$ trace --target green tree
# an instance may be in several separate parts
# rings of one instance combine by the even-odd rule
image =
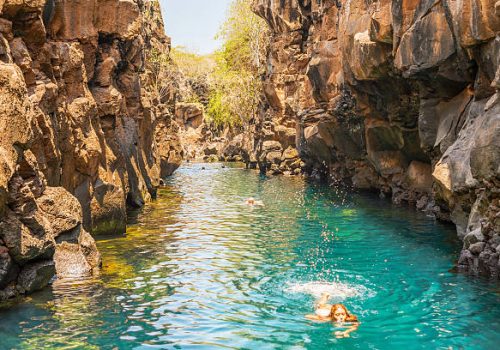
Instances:
[[[171,51],[171,57],[173,61],[178,68],[181,74],[180,99],[184,102],[207,104],[208,96],[210,90],[211,78],[216,64],[213,54],[207,55],[199,55],[195,53],[189,52],[183,47],[174,47]]]
[[[210,95],[208,112],[210,117],[216,125],[225,125],[230,126],[243,125],[256,115],[262,91],[260,78],[265,61],[269,35],[266,23],[251,11],[251,0],[233,0],[230,6],[227,19],[222,26],[218,36],[223,42],[222,48],[214,54],[216,64],[212,76],[212,91]]]

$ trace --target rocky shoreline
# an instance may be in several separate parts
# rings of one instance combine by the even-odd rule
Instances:
[[[500,175],[500,2],[493,0],[472,1],[430,0],[423,1],[305,0],[254,0],[254,12],[265,19],[272,32],[264,85],[265,99],[254,143],[260,168],[275,173],[289,172],[289,155],[299,154],[303,163],[296,167],[314,176],[327,178],[330,182],[378,192],[391,197],[395,203],[406,202],[456,224],[458,237],[465,243],[457,266],[461,270],[498,279],[500,271],[500,212],[499,193]]]
[[[0,300],[31,292],[46,285],[56,272],[58,277],[90,276],[100,265],[100,257],[90,232],[94,235],[105,233],[123,233],[126,225],[126,206],[141,206],[153,197],[162,176],[167,176],[180,165],[182,155],[169,98],[156,94],[149,81],[148,54],[154,50],[169,53],[170,40],[165,35],[158,1],[126,0],[57,1],[51,0],[0,0],[0,271]]]

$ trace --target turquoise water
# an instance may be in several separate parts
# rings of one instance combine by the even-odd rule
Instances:
[[[97,243],[105,261],[101,275],[93,280],[57,282],[22,303],[0,311],[0,348],[32,349],[51,348],[86,349],[397,349],[496,349],[500,340],[500,299],[498,285],[450,272],[460,248],[453,229],[411,209],[399,208],[375,197],[352,195],[325,186],[305,183],[302,179],[281,177],[263,178],[253,171],[228,167],[223,169],[221,164],[188,164],[177,171],[160,192],[158,200],[133,216],[126,236],[103,239]],[[333,302],[342,302],[362,321],[359,329],[348,338],[336,339],[333,324],[319,324],[305,319],[304,315],[312,312],[314,299],[323,291],[331,292]],[[248,207],[242,203],[250,195],[264,201],[265,207]]]

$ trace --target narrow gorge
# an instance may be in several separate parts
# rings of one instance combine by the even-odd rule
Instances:
[[[401,215],[420,235],[410,237],[421,244],[414,250],[431,259],[430,246],[454,261],[434,263],[442,270],[420,272],[430,280],[441,273],[450,278],[436,283],[450,294],[455,279],[499,286],[500,271],[500,0],[234,0],[219,35],[225,41],[221,50],[209,55],[195,54],[173,47],[164,27],[165,3],[155,0],[0,0],[0,302],[9,305],[23,304],[24,297],[59,281],[90,281],[93,289],[118,276],[120,282],[101,293],[118,305],[126,297],[112,293],[135,277],[135,287],[147,282],[135,271],[144,252],[155,265],[144,272],[148,279],[160,278],[152,272],[175,263],[176,271],[192,271],[181,264],[184,260],[210,274],[237,260],[230,272],[246,271],[250,291],[264,291],[278,300],[291,291],[283,276],[264,278],[252,274],[245,264],[245,253],[235,259],[230,252],[248,251],[250,263],[271,257],[283,265],[265,262],[278,271],[294,261],[294,269],[307,265],[322,278],[328,270],[351,281],[363,280],[367,286],[348,288],[337,279],[331,284],[368,300],[377,294],[368,277],[377,274],[359,267],[357,279],[339,267],[330,250],[338,244],[346,257],[369,246],[374,260],[393,249],[396,256],[413,255],[400,249],[398,232],[405,232],[404,225],[390,215]],[[349,249],[334,241],[363,230],[363,224],[383,236],[376,219],[378,214],[393,243],[361,233],[365,242],[353,240]],[[270,216],[231,205],[230,201],[261,193]],[[166,280],[178,275],[162,276],[163,299],[174,295],[178,287],[193,301],[197,296]],[[298,342],[298,348],[323,348],[332,344],[289,337],[285,346]],[[196,273],[188,283],[199,281],[211,294],[222,286]],[[395,275],[406,277],[417,258],[407,263],[391,265]],[[287,258],[271,249],[296,243]],[[486,286],[478,289],[496,309],[498,305]],[[431,287],[420,291],[429,304],[443,296],[437,293],[426,299]],[[264,346],[253,339],[231,347]],[[191,252],[206,252],[208,268]],[[455,308],[446,300],[442,309],[451,318]],[[387,280],[404,305],[405,294]],[[242,291],[240,276],[227,282]],[[465,286],[464,299],[475,293],[476,287]],[[454,230],[449,242],[444,238],[449,222]],[[392,257],[373,264],[379,272]],[[308,259],[314,250],[321,259],[312,263]],[[228,233],[234,233],[235,242],[226,243]],[[182,330],[187,321],[172,323]],[[225,337],[211,339],[206,348]],[[283,309],[273,304],[271,314]],[[373,349],[385,345],[374,340]],[[163,307],[156,305],[151,318]],[[314,270],[324,263],[325,272]],[[220,263],[218,253],[229,260]],[[186,257],[175,251],[185,248]],[[141,228],[149,235],[137,235]],[[210,300],[216,305],[220,295]],[[293,329],[293,321],[284,320]]]
[[[458,263],[459,270],[498,278],[500,245],[499,199],[500,143],[500,2],[491,1],[366,1],[362,0],[290,1],[257,0],[253,2],[252,10],[265,20],[271,31],[263,82],[260,110],[239,135],[199,146],[196,154],[206,160],[215,155],[222,160],[241,160],[267,174],[305,175],[352,189],[376,192],[398,204],[408,204],[437,218],[455,224],[458,237],[465,242]],[[180,125],[197,117],[201,120],[202,110],[190,104],[181,107]],[[196,139],[206,140],[205,135],[198,135]]]

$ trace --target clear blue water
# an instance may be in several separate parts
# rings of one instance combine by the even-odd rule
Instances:
[[[453,229],[410,209],[400,208],[375,197],[348,194],[325,186],[305,183],[302,179],[281,177],[263,178],[253,171],[228,167],[223,169],[220,164],[188,164],[177,171],[160,192],[158,200],[134,216],[126,236],[103,239],[97,243],[105,261],[101,276],[92,280],[57,282],[21,303],[0,311],[0,348],[33,349],[50,348],[85,349],[429,349],[496,349],[500,340],[500,296],[497,284],[449,272],[453,266],[460,246]],[[333,324],[321,324],[306,320],[303,316],[312,312],[315,297],[323,291],[329,291],[333,296],[332,302],[342,302],[362,321],[359,329],[348,338],[336,339]],[[262,208],[245,206],[243,202],[250,195],[266,203]]]

